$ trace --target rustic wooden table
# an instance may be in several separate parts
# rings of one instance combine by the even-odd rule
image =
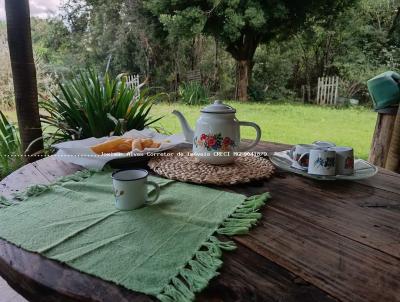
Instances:
[[[375,177],[366,180],[349,182],[341,181],[317,181],[278,171],[272,179],[262,183],[234,187],[234,191],[250,195],[268,190],[272,196],[270,203],[262,209],[263,217],[259,225],[246,236],[234,237],[239,249],[224,254],[224,263],[219,276],[212,280],[207,288],[197,296],[199,301],[333,301],[400,301],[400,175],[381,169]],[[44,258],[37,254],[25,251],[5,241],[0,239],[0,274],[19,292],[29,300],[38,301],[152,301],[151,297],[129,291],[116,285],[76,271],[60,263]],[[57,178],[77,171],[81,167],[61,162],[52,156],[24,167],[10,175],[0,183],[0,192],[6,196],[24,189],[29,185],[52,182]],[[263,142],[256,149],[260,151],[272,151],[283,150],[289,146]]]

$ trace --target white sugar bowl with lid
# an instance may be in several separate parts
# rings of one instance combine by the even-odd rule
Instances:
[[[236,110],[230,106],[218,100],[202,109],[200,116],[196,123],[195,130],[191,129],[182,113],[175,110],[172,113],[176,115],[180,121],[186,141],[192,143],[194,156],[203,162],[216,165],[232,163],[235,159],[234,152],[249,150],[259,142],[261,135],[261,129],[257,124],[250,122],[238,121],[235,116]],[[249,126],[255,128],[256,132],[256,137],[254,142],[249,145],[243,145],[240,141],[240,126]]]

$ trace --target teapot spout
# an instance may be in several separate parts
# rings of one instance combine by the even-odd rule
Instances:
[[[191,143],[193,143],[194,133],[194,132],[190,127],[186,119],[181,112],[175,110],[171,113],[178,117],[179,120],[181,125],[186,142]]]

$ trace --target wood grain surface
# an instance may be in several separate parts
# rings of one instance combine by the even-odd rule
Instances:
[[[214,278],[206,289],[197,296],[197,301],[356,301],[400,301],[400,175],[381,168],[378,174],[370,179],[358,181],[316,181],[278,170],[269,181],[224,188],[248,195],[269,191],[272,196],[270,203],[262,209],[263,216],[258,226],[247,235],[233,237],[239,246],[236,251],[223,253],[224,264],[218,277]],[[34,301],[152,301],[154,298],[130,291],[111,283],[77,271],[55,261],[44,258],[37,254],[25,251],[5,241],[0,239],[0,273],[9,284],[29,300]],[[37,183],[50,183],[61,176],[70,174],[82,168],[50,157],[24,167],[10,175],[0,183],[0,193],[6,196],[25,189],[29,185]],[[262,142],[254,150],[268,152],[284,150],[291,146]]]
[[[385,167],[392,137],[393,130],[396,117],[396,114],[387,114],[377,113],[377,119],[373,136],[372,141],[371,149],[368,160],[375,165],[381,167]]]

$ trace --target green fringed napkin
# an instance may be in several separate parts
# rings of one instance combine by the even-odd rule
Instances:
[[[247,233],[249,229],[262,215],[256,211],[268,200],[268,193],[248,198],[242,195],[155,177],[149,177],[161,186],[161,194],[157,203],[134,211],[122,212],[115,209],[110,172],[93,173],[86,170],[64,178],[50,186],[40,185],[32,187],[16,198],[22,201],[13,204],[0,197],[0,237],[21,247],[67,264],[78,270],[116,283],[132,290],[156,296],[163,301],[189,301],[194,299],[194,293],[202,290],[217,273],[218,268],[222,265],[221,251],[234,249],[235,245],[233,241],[223,242],[216,238],[214,234],[234,235]]]

